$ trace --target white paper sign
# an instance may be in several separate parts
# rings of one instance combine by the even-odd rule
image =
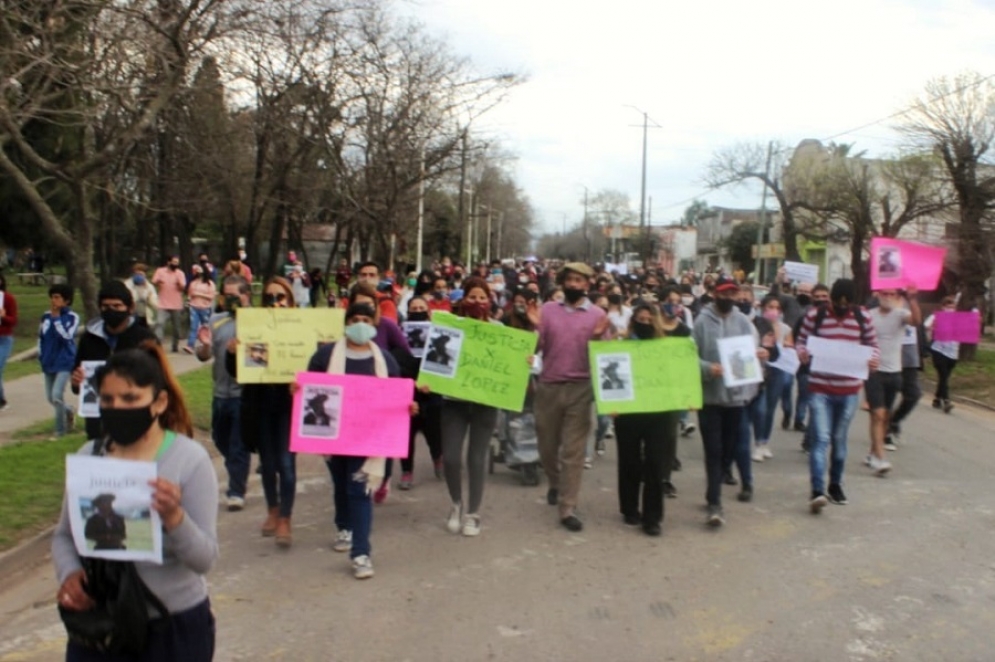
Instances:
[[[752,334],[719,339],[717,343],[723,372],[723,380],[726,387],[730,388],[763,382],[763,373],[761,365],[756,355],[756,348]]]
[[[156,462],[143,462],[88,455],[68,455],[66,462],[66,499],[72,533],[77,552],[82,556],[121,560],[162,562],[162,526],[159,514],[151,508],[153,489],[148,483],[158,475]]]
[[[402,324],[402,329],[404,333],[411,352],[412,356],[419,359],[423,356],[431,323],[427,321],[417,322],[408,321]]]
[[[917,327],[910,325],[906,325],[904,331],[902,342],[902,345],[918,345],[918,336]]]
[[[814,336],[808,338],[806,345],[808,352],[812,355],[811,372],[854,378],[864,380],[868,378],[869,370],[868,363],[873,356],[873,348],[852,342],[836,340],[830,340]]]
[[[605,274],[606,273],[610,274],[615,273],[619,275],[628,275],[628,263],[612,263],[606,262],[604,265]]]
[[[82,361],[81,366],[84,372],[84,378],[80,386],[78,408],[77,412],[79,417],[84,418],[100,418],[99,396],[95,376],[96,371],[106,363],[105,361]]]
[[[453,328],[432,326],[429,335],[423,355],[420,370],[429,373],[448,378],[455,378],[460,356],[464,334],[462,330]]]
[[[635,399],[631,360],[631,356],[625,353],[606,354],[597,356],[597,377],[601,399],[605,401],[631,401]]]
[[[786,276],[791,280],[800,283],[817,284],[819,276],[819,266],[799,262],[785,261],[784,266]]]
[[[790,347],[781,347],[779,350],[779,356],[777,361],[767,363],[769,367],[775,368],[792,375],[796,374],[800,366],[800,362],[796,350]]]

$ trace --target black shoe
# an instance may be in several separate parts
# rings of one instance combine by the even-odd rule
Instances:
[[[949,399],[942,401],[942,406],[944,413],[949,414],[952,409],[953,411],[954,406]]]
[[[848,501],[840,485],[836,484],[831,484],[828,488],[827,495],[830,502],[837,505],[846,505]]]
[[[522,484],[528,486],[538,486],[540,481],[537,464],[531,464],[522,465]]]
[[[634,515],[624,515],[623,518],[625,525],[636,526],[642,523],[641,517],[638,513]]]
[[[738,482],[731,471],[725,471],[723,477],[723,481],[725,485],[734,486],[738,485]]]
[[[685,437],[692,435],[697,429],[696,425],[693,423],[685,423],[682,427],[680,434]]]
[[[737,496],[738,501],[743,502],[751,502],[753,497],[753,490],[752,486],[743,486],[743,487]]]
[[[807,429],[806,423],[801,422],[795,422],[793,428],[795,431],[804,433]]]
[[[662,532],[662,526],[658,523],[645,523],[642,527],[644,533],[649,536],[656,537],[660,536]]]
[[[722,508],[720,505],[708,505],[708,513],[707,524],[712,527],[721,527],[724,523],[724,516]]]
[[[672,471],[681,471],[682,469],[682,464],[679,458],[675,457],[672,463],[672,468],[671,466]]]
[[[942,404],[941,400],[938,398],[934,398],[932,402],[932,407],[935,409],[941,409],[943,405]]]
[[[677,498],[677,492],[676,488],[672,483],[668,481],[664,481],[662,485],[662,489],[663,495],[667,498]]]
[[[561,525],[572,532],[580,532],[583,528],[583,523],[577,516],[572,514],[560,520]]]
[[[547,503],[550,505],[558,505],[558,490],[554,488],[549,488],[547,492]]]
[[[782,430],[789,430],[791,421],[789,415],[783,415],[781,425]]]
[[[827,497],[821,492],[813,492],[810,501],[810,511],[814,514],[819,514],[828,502]]]

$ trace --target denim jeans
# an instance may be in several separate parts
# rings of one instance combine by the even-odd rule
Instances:
[[[827,449],[831,450],[831,458],[829,472],[829,484],[841,485],[847,454],[847,440],[850,424],[857,408],[859,394],[843,395],[831,395],[820,393],[812,393],[809,402],[813,432],[813,446],[810,453],[810,472],[812,491],[816,493],[825,493],[826,457]]]
[[[47,401],[54,407],[55,413],[55,430],[56,436],[60,437],[65,434],[67,425],[67,406],[65,400],[65,389],[70,379],[71,373],[67,371],[55,373],[44,373],[45,391]]]
[[[780,400],[781,407],[784,418],[790,421],[792,419],[793,407],[793,401],[792,394],[794,382],[794,375],[783,371],[778,371],[783,373],[783,382]]]
[[[333,482],[333,501],[335,509],[335,526],[340,531],[352,531],[352,544],[350,558],[371,554],[370,538],[373,512],[371,495],[367,494],[367,484],[353,479],[354,474],[360,470],[367,458],[347,456],[333,456],[325,461]]]
[[[769,368],[764,388],[760,395],[764,402],[760,426],[757,432],[757,442],[766,444],[770,439],[772,434],[776,412],[779,404],[784,402],[786,396],[790,413],[790,398],[792,377],[790,373],[774,368]]]
[[[296,454],[290,451],[290,410],[284,400],[277,398],[269,398],[260,402],[258,440],[258,447],[262,484],[268,508],[279,507],[281,517],[291,517],[296,493]]]
[[[217,448],[224,458],[226,470],[229,478],[227,497],[245,497],[251,458],[242,441],[241,428],[241,399],[237,397],[233,398],[222,398],[214,397],[212,403],[212,438]]]
[[[201,325],[209,322],[212,312],[211,308],[197,308],[190,306],[190,327],[187,340],[188,346],[192,348],[195,344],[198,330]]]
[[[725,460],[734,456],[741,437],[741,427],[744,414],[744,406],[725,407],[705,404],[698,414],[699,426],[703,442],[707,480],[706,502],[710,505],[721,505],[721,495],[722,477]]]
[[[794,420],[794,424],[797,426],[805,423],[806,414],[808,413],[810,393],[808,389],[809,375],[808,371],[800,372],[795,375],[797,386],[797,394],[795,403]]]
[[[3,385],[3,375],[7,361],[12,351],[13,343],[13,336],[0,336],[0,405],[6,404],[6,400]]]

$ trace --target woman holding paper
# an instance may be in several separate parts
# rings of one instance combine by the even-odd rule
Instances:
[[[476,403],[445,397],[442,406],[442,441],[444,473],[451,501],[451,506],[447,522],[447,530],[470,537],[480,535],[480,519],[479,510],[482,502],[491,435],[495,429],[498,413],[496,408]],[[490,321],[491,305],[491,292],[486,281],[478,277],[471,277],[464,281],[465,294],[458,307],[458,315],[486,322]],[[466,450],[468,482],[468,503],[463,503],[462,486],[464,439],[468,436],[469,442]]]
[[[333,549],[338,552],[350,552],[354,577],[358,579],[369,579],[374,573],[371,557],[370,537],[373,513],[371,493],[383,480],[386,462],[384,458],[372,458],[352,456],[331,456],[325,460],[333,482],[335,514],[335,522],[338,532]],[[390,354],[382,351],[375,342],[377,309],[374,303],[351,303],[346,312],[345,340],[320,347],[311,358],[307,370],[311,372],[375,376],[380,378],[397,377],[401,373],[398,364]],[[412,412],[417,414],[417,405],[412,403]]]
[[[88,442],[79,452],[84,455],[96,454],[119,459],[156,463],[157,479],[152,481],[151,508],[160,515],[163,533],[163,563],[133,561],[143,583],[166,607],[170,618],[155,618],[148,625],[146,651],[155,651],[158,659],[206,662],[213,658],[215,627],[204,576],[219,556],[216,528],[218,485],[211,460],[202,446],[191,438],[193,428],[182,394],[161,348],[152,341],[139,348],[114,353],[97,375],[104,438]],[[73,540],[68,502],[64,500],[61,516],[52,540],[52,555],[60,587],[57,593],[58,604],[67,611],[89,611],[97,606],[86,590],[86,571]],[[69,640],[66,660],[120,660],[120,656],[101,653]]]
[[[753,462],[762,462],[773,457],[769,444],[773,429],[774,420],[777,408],[786,390],[790,391],[793,374],[782,369],[776,364],[768,363],[763,386],[759,394],[760,402],[759,421],[755,428],[756,439],[752,457]],[[768,295],[763,300],[761,306],[762,317],[769,323],[772,329],[779,356],[787,349],[793,350],[793,340],[791,327],[784,322],[780,298],[776,295]],[[788,413],[785,418],[791,418]]]
[[[931,340],[930,351],[938,379],[932,406],[937,409],[942,408],[944,412],[949,414],[954,407],[949,398],[949,380],[959,358],[959,349],[960,343],[956,341],[940,341],[933,339],[933,329],[935,322],[935,315],[931,315],[924,323],[925,328],[930,332]],[[956,308],[956,299],[952,296],[945,296],[941,303],[942,312],[954,312]]]
[[[676,453],[678,427],[681,411],[664,411],[616,415],[614,421],[618,456],[618,491],[620,511],[626,524],[641,527],[645,534],[659,537],[664,516],[664,485],[669,483],[669,475]],[[635,305],[627,333],[628,341],[649,340],[666,336],[660,317],[653,304],[643,302]],[[642,510],[640,511],[640,487],[642,494]]]

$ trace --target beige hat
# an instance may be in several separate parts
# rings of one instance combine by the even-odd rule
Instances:
[[[581,262],[570,262],[565,264],[562,268],[563,271],[572,271],[589,278],[593,277],[594,273],[593,269],[585,263]]]

